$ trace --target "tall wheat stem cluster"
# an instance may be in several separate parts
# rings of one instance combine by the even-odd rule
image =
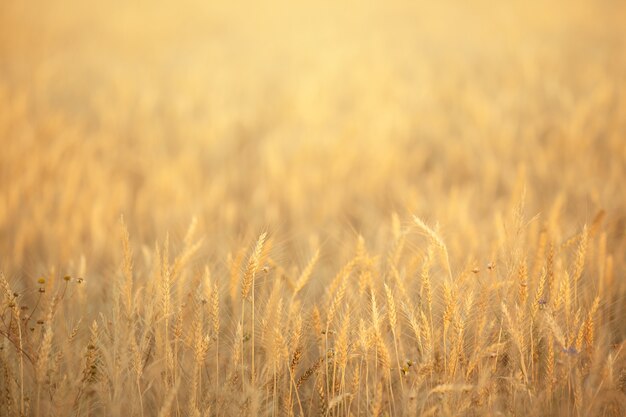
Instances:
[[[530,249],[512,253],[504,250],[481,264],[451,265],[444,240],[422,220],[402,225],[401,236],[415,246],[396,245],[385,261],[368,253],[364,238],[357,239],[354,254],[333,278],[315,267],[323,252],[318,247],[300,268],[282,268],[272,254],[273,236],[261,233],[245,262],[243,257],[229,270],[240,271],[241,289],[238,303],[219,295],[228,288],[231,271],[210,265],[199,269],[188,263],[203,241],[196,238],[196,220],[190,226],[179,254],[170,259],[168,238],[140,268],[126,228],[122,222],[122,261],[110,308],[99,312],[88,328],[80,320],[68,335],[59,317],[73,317],[78,293],[89,290],[89,283],[70,276],[60,281],[53,270],[40,280],[41,298],[37,307],[46,317],[34,330],[23,316],[27,303],[2,275],[4,318],[2,331],[3,415],[49,415],[66,411],[79,415],[107,413],[114,401],[131,415],[148,415],[159,410],[159,415],[335,415],[490,414],[502,410],[524,410],[541,415],[619,415],[623,390],[622,346],[611,340],[616,305],[602,300],[592,279],[598,270],[585,262],[587,249],[602,244],[602,233],[590,234],[587,226],[566,241],[554,242],[547,232],[553,225],[537,228],[525,226],[516,234]],[[312,277],[329,283],[319,303],[304,297]],[[547,239],[556,250],[536,255]],[[545,290],[550,272],[555,282],[552,293]],[[69,354],[74,348],[81,353],[82,360]],[[527,267],[529,257],[542,264]]]

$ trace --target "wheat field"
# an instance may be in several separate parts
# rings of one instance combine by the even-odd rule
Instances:
[[[626,5],[619,0],[535,1],[328,1],[156,1],[3,0],[0,4],[0,417],[17,416],[357,416],[625,416],[626,410]]]

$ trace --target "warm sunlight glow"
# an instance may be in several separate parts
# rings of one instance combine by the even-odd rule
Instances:
[[[615,0],[538,1],[280,0],[258,1],[171,0],[0,0],[0,417],[91,416],[329,416],[626,416],[626,2]]]

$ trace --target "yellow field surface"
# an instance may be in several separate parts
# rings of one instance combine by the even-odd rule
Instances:
[[[617,0],[551,1],[227,1],[46,1],[4,0],[0,2],[0,417],[9,416],[624,416],[626,412],[626,3]]]

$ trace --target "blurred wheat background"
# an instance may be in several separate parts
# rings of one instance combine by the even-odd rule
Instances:
[[[578,1],[277,1],[31,1],[3,0],[0,11],[0,416],[393,416],[554,416],[622,416],[626,411],[626,281],[626,5],[618,0]]]

